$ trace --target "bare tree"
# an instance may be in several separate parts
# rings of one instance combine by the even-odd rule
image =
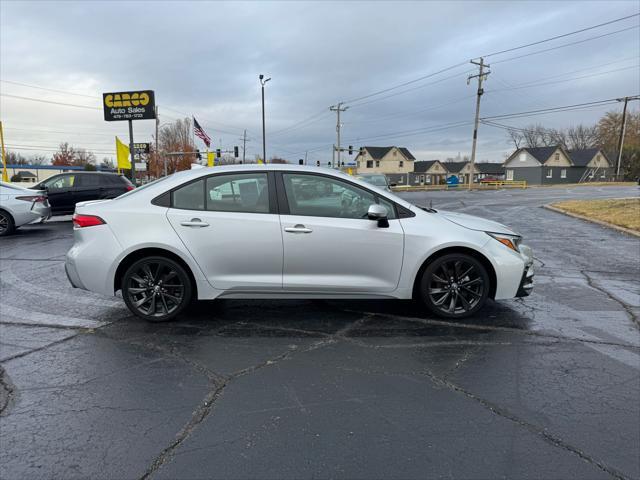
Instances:
[[[95,164],[96,158],[93,152],[81,148],[76,150],[76,155],[75,156],[73,165],[78,166],[85,166],[88,164]]]
[[[11,151],[5,151],[5,157],[7,165],[25,165],[29,163],[26,157],[18,153]]]
[[[193,142],[191,121],[188,117],[161,128],[158,138],[160,151],[158,155],[152,155],[150,162],[150,169],[155,176],[159,176],[163,172],[165,158],[167,163],[167,169],[168,173],[173,173],[177,171],[189,169],[191,164],[195,161],[197,155],[186,153],[197,151]],[[167,153],[185,152],[184,155],[167,155]]]
[[[114,169],[115,167],[114,163],[112,159],[108,157],[104,157],[101,162],[99,166],[103,169]]]
[[[581,124],[577,126],[568,128],[566,131],[567,141],[567,147],[571,150],[582,150],[596,147],[598,144],[598,135],[597,126],[585,126]]]
[[[52,165],[61,166],[70,166],[74,164],[75,158],[75,149],[66,142],[60,144],[58,151],[55,152],[53,156]]]
[[[519,149],[524,139],[523,135],[520,131],[511,129],[509,130],[508,131],[508,135],[510,140],[513,144],[515,149]]]
[[[48,160],[46,156],[41,154],[35,154],[30,157],[29,163],[33,165],[44,165],[48,163]]]

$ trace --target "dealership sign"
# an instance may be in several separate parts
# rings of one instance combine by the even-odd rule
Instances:
[[[136,91],[110,93],[103,93],[103,101],[104,117],[105,121],[137,120],[152,119],[156,119],[155,110],[155,103],[154,92],[150,90]]]
[[[134,143],[134,153],[138,155],[145,154],[149,154],[150,152],[150,143]]]

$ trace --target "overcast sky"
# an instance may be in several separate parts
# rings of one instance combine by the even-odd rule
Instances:
[[[342,100],[352,107],[343,114],[343,145],[407,146],[419,160],[469,155],[473,126],[456,122],[473,122],[475,86],[466,84],[473,67],[468,60],[637,13],[638,1],[528,2],[228,2],[53,2],[0,1],[0,112],[8,148],[29,154],[40,151],[49,155],[62,140],[95,151],[99,159],[114,152],[114,134],[127,139],[127,122],[104,122],[101,107],[101,92],[154,89],[162,123],[193,114],[219,147],[239,145],[244,128],[249,132],[248,156],[261,152],[261,112],[258,73],[273,77],[266,87],[267,155],[296,160],[309,151],[309,160],[329,160],[335,137],[335,114],[327,108]],[[640,93],[640,16],[532,47],[487,57],[491,67],[482,102],[481,117],[606,99]],[[539,122],[550,128],[595,122],[607,109],[620,109],[618,105],[502,121],[514,127]],[[511,148],[504,130],[480,125],[478,160],[502,161]],[[154,121],[134,122],[135,141],[151,141]],[[461,64],[447,72],[359,101],[355,99]],[[527,54],[621,30],[625,31],[541,53],[512,59]],[[8,95],[93,107],[81,108],[15,98]],[[14,82],[68,92],[61,93],[18,85]]]

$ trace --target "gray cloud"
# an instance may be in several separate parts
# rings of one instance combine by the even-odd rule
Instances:
[[[0,7],[0,79],[90,95],[121,89],[154,88],[163,122],[180,116],[176,111],[195,115],[217,143],[221,138],[225,148],[236,144],[243,129],[249,129],[251,154],[260,151],[260,94],[257,76],[260,72],[273,77],[267,86],[267,152],[294,159],[311,149],[311,158],[328,159],[335,136],[335,117],[327,111],[329,105],[408,81],[485,53],[508,48],[634,13],[638,5],[631,2],[197,2],[1,2]],[[483,98],[483,116],[590,101],[638,93],[640,40],[636,29],[581,44],[494,65]],[[404,136],[373,138],[388,134],[438,126],[473,119],[475,86],[467,86],[465,72],[473,67],[466,65],[411,86],[407,93],[353,107],[344,114],[343,138],[354,143],[407,145],[421,159],[469,154],[472,126],[465,125],[450,129]],[[126,137],[126,125],[104,123],[101,112],[0,97],[8,144],[50,146],[64,140],[102,152],[113,150],[111,134]],[[512,120],[510,124],[521,126],[536,121],[552,127],[594,122],[606,108]],[[101,100],[33,89],[0,82],[1,93],[99,107]],[[479,159],[500,160],[509,149],[504,131],[482,126]],[[637,18],[512,54],[516,55],[639,24]],[[136,122],[136,136],[149,140],[154,122]],[[508,89],[529,82],[554,82],[581,76],[585,78],[522,89]],[[315,114],[321,114],[301,128],[278,132]],[[74,132],[48,135],[35,129]],[[597,76],[592,74],[627,68]],[[457,73],[454,78],[432,83]]]

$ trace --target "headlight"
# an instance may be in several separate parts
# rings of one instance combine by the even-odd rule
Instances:
[[[514,251],[519,252],[519,245],[523,237],[516,235],[512,235],[490,232],[484,232],[493,238]]]

